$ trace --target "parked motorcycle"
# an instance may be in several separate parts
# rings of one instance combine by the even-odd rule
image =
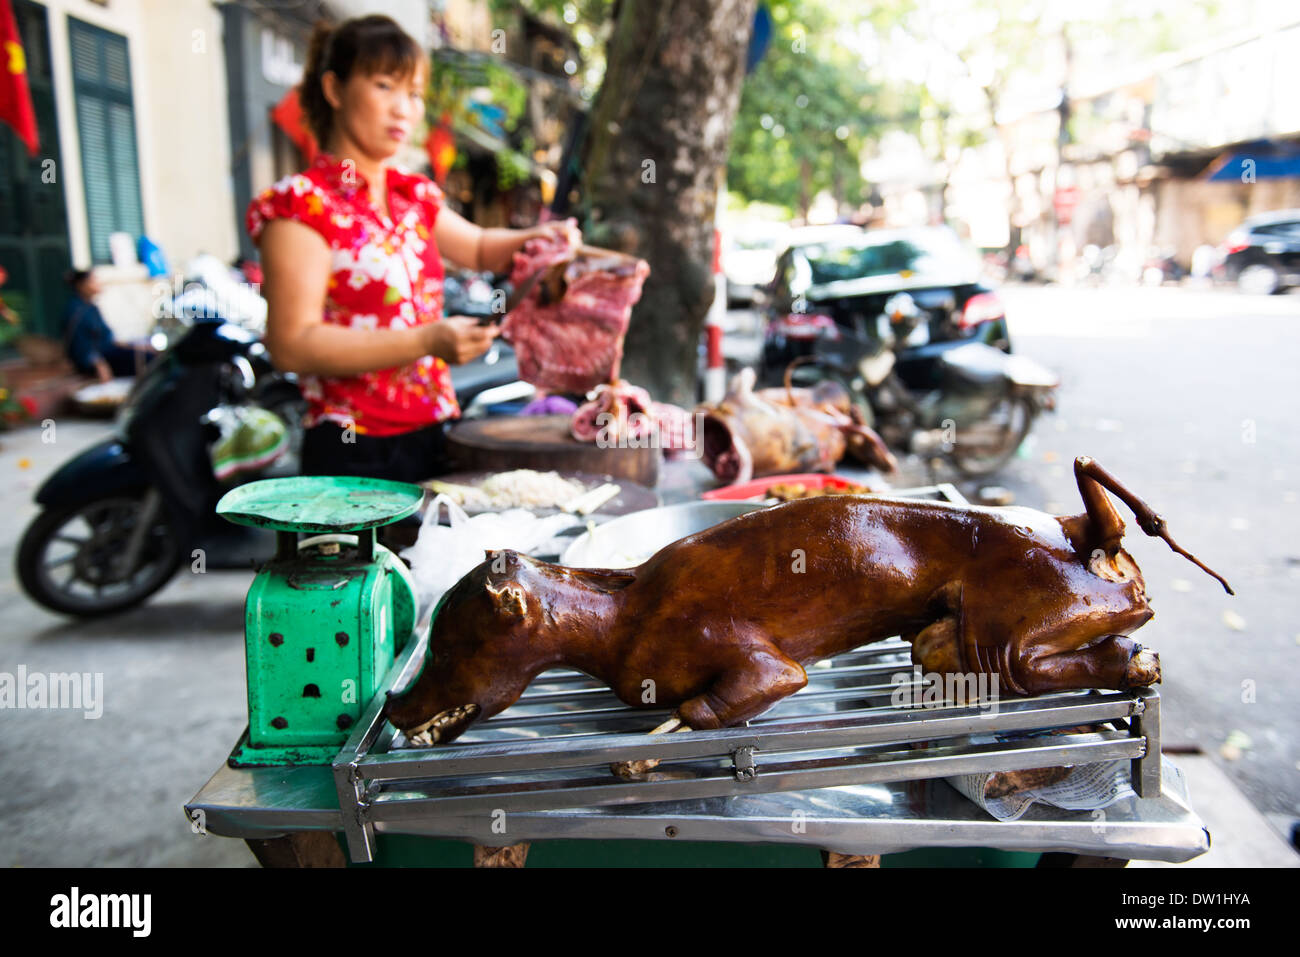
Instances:
[[[270,366],[261,343],[253,334],[228,323],[197,322],[175,345],[155,358],[139,377],[118,414],[115,432],[66,461],[39,489],[35,499],[44,509],[25,530],[17,554],[18,579],[30,597],[56,612],[85,616],[100,615],[137,605],[164,585],[192,554],[222,489],[214,474],[207,446],[216,438],[216,428],[206,417],[214,409],[247,401],[258,383],[251,360]]]
[[[1159,250],[1153,252],[1143,264],[1142,277],[1142,284],[1149,286],[1159,286],[1167,282],[1180,282],[1191,274],[1176,259],[1173,250]]]
[[[226,323],[259,339],[264,335],[267,303],[260,293],[260,272],[255,264],[244,262],[243,267],[231,266],[208,254],[199,254],[187,264],[184,275],[155,304],[155,323],[149,342],[160,354],[182,340],[197,324]],[[247,399],[253,404],[273,412],[285,422],[288,432],[287,451],[277,462],[271,475],[292,475],[298,472],[303,434],[302,419],[306,406],[295,374],[282,372],[274,367],[265,348],[250,350],[246,356],[256,379]],[[247,273],[255,270],[256,281]]]
[[[864,422],[876,430],[891,448],[927,457],[942,456],[968,477],[986,476],[1000,469],[1020,447],[1040,412],[1054,408],[1058,377],[1030,358],[1009,354],[984,343],[961,340],[926,342],[919,333],[930,319],[907,292],[891,296],[875,323],[861,323],[855,329],[835,322],[830,316],[809,314],[802,324],[806,348],[791,376],[794,383],[808,386],[823,378],[834,378],[847,388]],[[785,369],[765,368],[761,376],[766,385],[782,380]],[[770,335],[792,334],[788,322]],[[785,350],[765,350],[765,354],[789,353]]]

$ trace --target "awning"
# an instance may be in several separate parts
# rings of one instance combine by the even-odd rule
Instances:
[[[471,124],[458,122],[453,124],[452,130],[457,138],[467,147],[468,151],[491,156],[512,149],[509,143]],[[547,167],[537,162],[531,157],[520,153],[534,178],[542,179],[549,175],[554,175]]]
[[[1300,144],[1290,142],[1256,141],[1235,148],[1222,154],[1205,169],[1204,179],[1209,182],[1251,182],[1261,180],[1300,177]]]

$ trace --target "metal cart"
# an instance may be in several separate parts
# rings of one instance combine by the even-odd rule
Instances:
[[[918,690],[908,645],[895,638],[809,668],[807,687],[743,727],[653,736],[646,734],[668,711],[625,706],[601,683],[574,671],[551,671],[539,677],[513,707],[476,725],[450,746],[416,748],[380,716],[385,690],[406,686],[424,659],[427,636],[408,641],[330,766],[221,767],[185,808],[193,823],[210,833],[247,840],[264,865],[308,866],[372,861],[381,835],[405,835],[473,843],[476,865],[522,866],[531,841],[657,841],[702,846],[739,843],[817,848],[830,866],[878,866],[880,856],[920,848],[988,848],[1040,854],[1053,863],[1122,865],[1132,858],[1182,862],[1207,851],[1210,836],[1191,808],[1181,773],[1161,755],[1158,691],[1080,691],[986,701],[948,701],[899,706],[900,689]],[[1016,821],[998,821],[943,780],[951,775],[1116,761],[1130,761],[1133,792],[1099,813],[1035,805]],[[609,765],[651,757],[661,760],[659,767],[631,781],[612,775]],[[909,491],[915,496],[962,501],[955,489],[943,485]]]
[[[544,674],[514,707],[477,727],[452,747],[414,749],[378,715],[383,696],[378,694],[333,767],[220,768],[187,806],[187,813],[210,833],[247,840],[265,864],[345,863],[335,832],[346,835],[353,859],[368,860],[381,833],[441,838],[472,842],[480,864],[521,863],[529,842],[568,839],[587,841],[643,840],[791,844],[818,848],[830,864],[878,862],[878,856],[918,848],[984,848],[1074,855],[1076,863],[1124,863],[1131,858],[1183,862],[1208,850],[1210,836],[1190,806],[1184,782],[1172,764],[1159,760],[1158,693],[1074,692],[1001,702],[996,713],[949,705],[921,713],[891,707],[892,675],[911,671],[906,645],[895,640],[836,660],[834,667],[810,669],[809,686],[748,727],[647,737],[659,713],[623,706],[603,686],[576,672]],[[1106,808],[1104,815],[1035,806],[1017,821],[997,821],[941,779],[946,775],[989,769],[1005,770],[1118,759],[1132,760],[1135,795]],[[1071,727],[1113,721],[1114,731],[1070,733],[991,745],[971,743],[970,732]],[[653,754],[665,763],[641,780],[622,781],[603,765]],[[418,669],[424,646],[412,641],[394,666],[389,684],[400,688]]]

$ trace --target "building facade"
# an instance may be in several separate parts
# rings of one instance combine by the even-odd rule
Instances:
[[[219,11],[207,0],[13,0],[28,61],[41,141],[39,156],[29,159],[9,130],[0,131],[0,162],[9,173],[0,208],[0,259],[11,274],[6,291],[30,330],[58,336],[58,320],[65,294],[60,278],[68,267],[102,266],[106,287],[105,311],[119,319],[126,334],[139,332],[147,323],[132,316],[142,304],[136,289],[143,267],[113,266],[109,237],[118,232],[155,241],[175,265],[200,252],[232,257],[237,247],[231,208],[225,76]]]
[[[145,235],[163,251],[174,273],[201,252],[229,261],[254,252],[245,235],[242,216],[252,195],[302,164],[302,157],[271,120],[270,111],[300,79],[308,37],[315,21],[383,11],[396,19],[423,45],[428,46],[430,0],[355,0],[283,2],[276,0],[12,0],[24,47],[40,138],[39,155],[31,158],[8,126],[0,128],[0,263],[9,275],[2,294],[30,331],[60,337],[60,316],[67,294],[61,278],[70,267],[96,267],[106,287],[100,307],[117,334],[130,339],[146,335],[152,326],[153,287],[142,264],[115,260],[110,236],[124,232],[134,244]]]

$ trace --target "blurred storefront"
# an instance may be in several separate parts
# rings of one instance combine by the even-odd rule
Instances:
[[[1114,248],[1117,271],[1135,278],[1148,255],[1170,255],[1186,268],[1198,247],[1217,245],[1248,216],[1264,211],[1300,206],[1300,98],[1300,22],[1286,27],[1218,38],[1198,48],[1167,55],[1100,89],[1077,91],[1069,101],[1069,130],[1058,152],[1052,148],[1060,132],[1058,108],[1021,119],[1014,134],[1013,166],[1019,166],[1020,226],[1033,246],[1067,260],[1087,245]]]
[[[272,114],[301,79],[309,39],[314,22],[325,14],[319,2],[280,6],[270,6],[248,2],[232,2],[219,5],[224,29],[223,41],[228,87],[228,105],[232,199],[230,218],[238,225],[253,196],[283,176],[303,169],[305,158],[288,131],[274,121]],[[237,230],[239,255],[255,259],[256,250],[244,229]]]
[[[225,115],[225,69],[222,61],[220,16],[209,0],[174,0],[165,4],[134,0],[13,0],[24,46],[40,136],[39,155],[30,158],[8,127],[0,133],[0,261],[11,274],[5,293],[29,330],[56,336],[65,293],[60,277],[69,266],[103,266],[107,286],[105,312],[111,320],[135,310],[138,297],[123,287],[143,275],[143,267],[114,265],[108,237],[117,232],[150,237],[174,260],[204,251],[233,256],[236,230],[227,213],[230,202]],[[139,323],[127,323],[124,332],[134,332]]]
[[[1042,277],[1072,279],[1086,246],[1107,250],[1106,260],[1117,275],[1136,279],[1148,258],[1171,256],[1186,269],[1198,247],[1219,245],[1248,215],[1300,205],[1300,22],[1213,38],[1200,46],[1133,64],[1121,75],[1072,78],[1065,98],[1048,83],[1037,104],[997,116],[996,133],[939,161],[923,155],[914,143],[911,154],[894,142],[864,168],[869,178],[882,184],[889,221],[901,224],[946,220],[983,248],[1027,249]]]
[[[1300,107],[1300,22],[1283,29],[1229,42],[1173,63],[1160,74],[1151,116],[1152,156],[1159,170],[1154,189],[1157,217],[1154,242],[1187,253],[1199,243],[1219,244],[1247,216],[1271,210],[1300,207]]]
[[[518,227],[534,224],[560,188],[567,193],[571,180],[561,167],[573,164],[584,127],[587,105],[580,94],[577,77],[584,64],[570,33],[520,9],[494,27],[489,4],[481,0],[449,0],[434,11],[432,102],[430,120],[441,143],[430,148],[431,165],[457,210],[480,225]],[[432,159],[442,149],[445,168]]]

